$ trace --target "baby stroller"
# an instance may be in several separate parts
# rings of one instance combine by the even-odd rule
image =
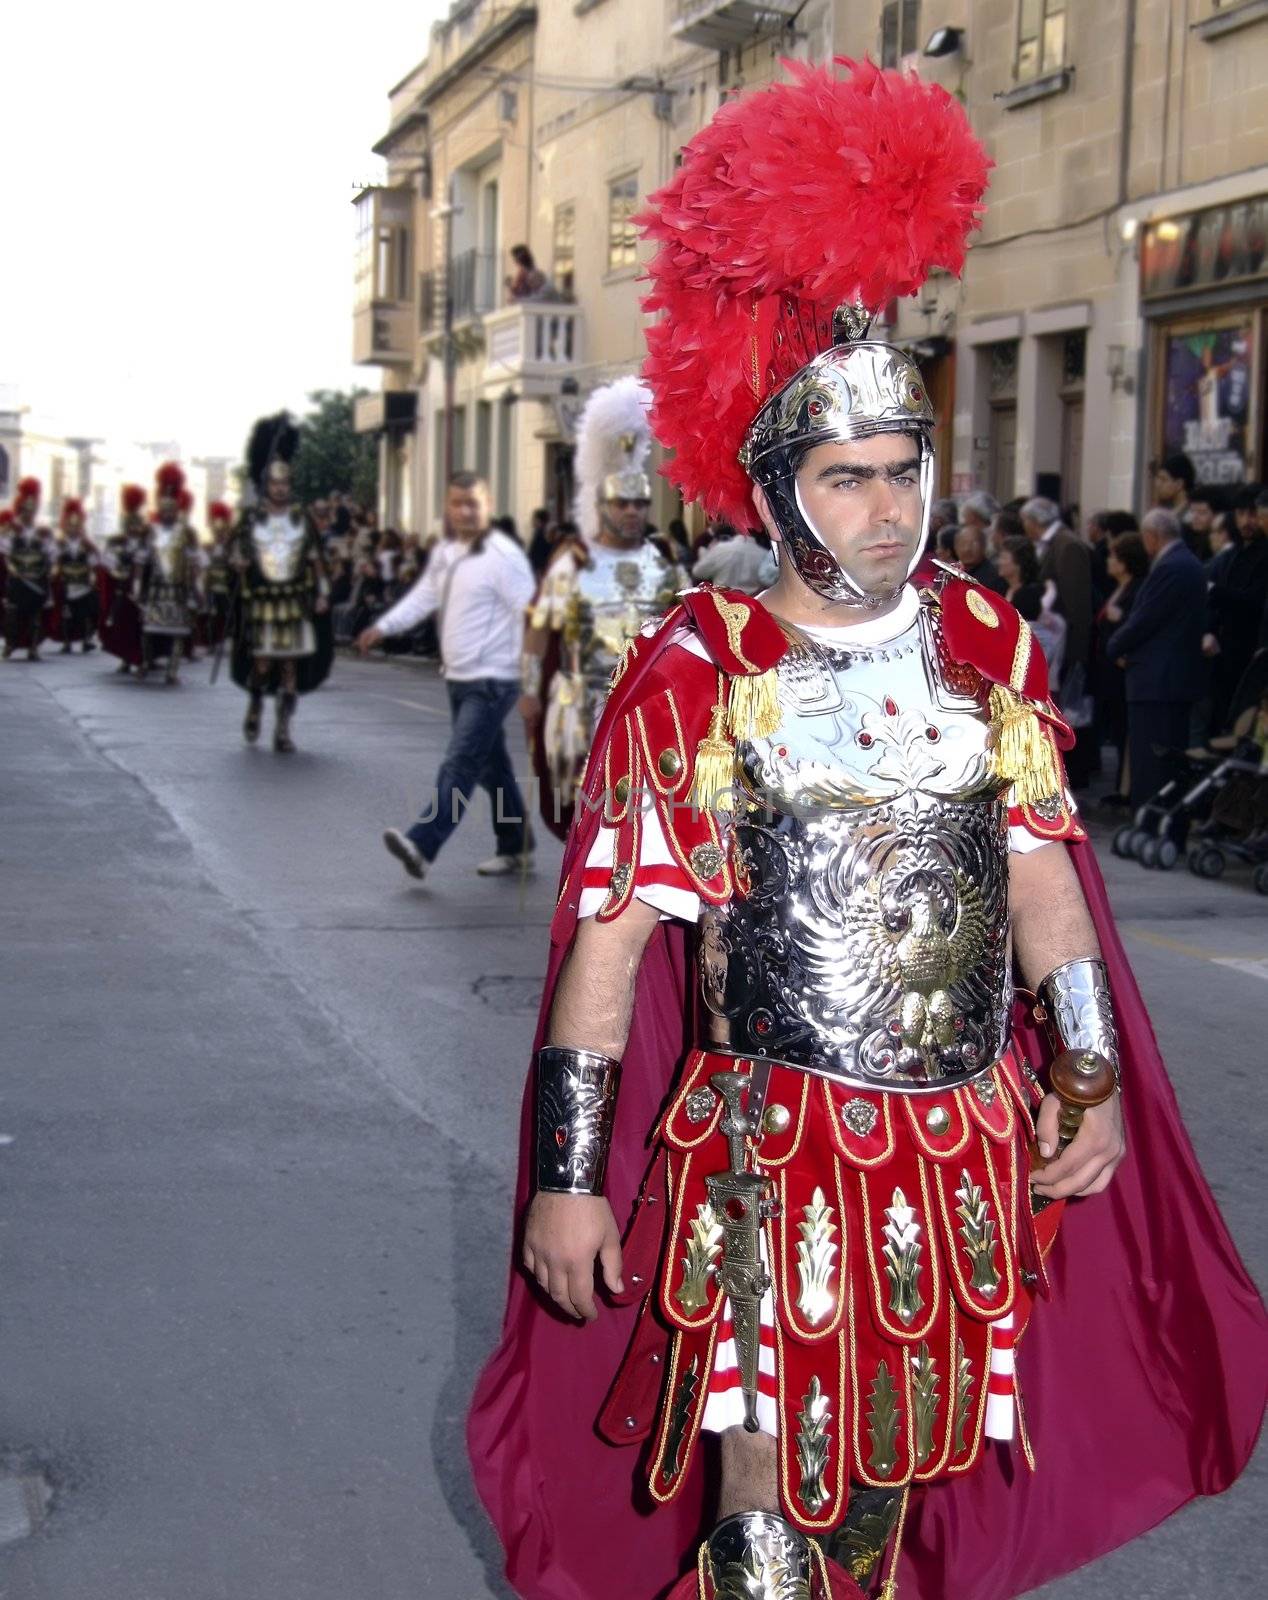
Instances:
[[[1171,751],[1168,781],[1113,838],[1112,848],[1119,857],[1134,858],[1147,868],[1172,869],[1183,851],[1193,874],[1211,879],[1221,876],[1231,858],[1254,864],[1253,887],[1268,896],[1268,653],[1266,649],[1255,656],[1235,691],[1227,732],[1212,739],[1207,750]]]

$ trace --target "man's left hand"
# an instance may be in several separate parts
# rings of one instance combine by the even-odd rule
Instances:
[[[1120,1095],[1116,1092],[1108,1102],[1086,1111],[1075,1139],[1058,1155],[1032,1171],[1031,1184],[1037,1195],[1049,1200],[1064,1199],[1096,1194],[1105,1190],[1126,1153]],[[1056,1150],[1058,1138],[1058,1119],[1061,1103],[1056,1095],[1048,1094],[1042,1103],[1037,1120],[1037,1135],[1041,1154]]]

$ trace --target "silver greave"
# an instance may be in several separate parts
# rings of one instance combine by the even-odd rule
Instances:
[[[732,1515],[719,1522],[706,1542],[702,1563],[712,1581],[713,1600],[812,1600],[814,1572],[812,1542],[783,1517],[770,1512],[754,1511]]]

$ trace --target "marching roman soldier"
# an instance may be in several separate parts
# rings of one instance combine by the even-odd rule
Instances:
[[[177,462],[161,465],[156,476],[156,512],[147,546],[134,575],[134,597],[140,609],[142,654],[136,677],[144,680],[156,659],[166,655],[165,683],[177,684],[181,660],[191,640],[199,590],[199,556],[195,539],[185,520],[185,476]]]
[[[918,368],[901,350],[867,338],[871,312],[917,290],[931,267],[959,272],[989,166],[954,100],[915,79],[843,62],[730,102],[692,143],[643,223],[655,241],[649,366],[654,422],[684,495],[741,526],[759,516],[778,552],[779,578],[762,603],[735,591],[695,588],[630,644],[616,670],[567,847],[522,1150],[520,1250],[501,1342],[479,1385],[468,1430],[476,1482],[506,1545],[511,1583],[528,1600],[614,1593],[679,1600],[839,1600],[882,1578],[881,1593],[1006,1600],[1133,1537],[1195,1495],[1225,1488],[1248,1458],[1264,1407],[1264,1315],[1189,1147],[1061,767],[1073,735],[1050,698],[1042,651],[1013,607],[955,572],[913,585],[935,491],[934,414]],[[694,949],[698,1003],[683,1016],[686,932]]]
[[[26,648],[31,662],[39,659],[38,648],[45,624],[45,612],[51,606],[52,542],[48,529],[36,524],[42,491],[40,481],[30,476],[19,481],[15,496],[6,552],[5,628],[4,659],[9,659],[17,649]]]
[[[291,463],[300,439],[288,414],[258,421],[248,446],[248,469],[258,500],[241,519],[235,559],[240,572],[240,597],[232,663],[233,678],[250,696],[242,730],[247,743],[255,743],[260,733],[265,695],[277,697],[273,750],[287,754],[295,749],[290,730],[299,695],[318,687],[328,674],[333,652],[327,585],[318,533],[304,509],[292,499]]]
[[[91,640],[96,627],[98,608],[96,570],[100,559],[96,547],[84,531],[84,509],[79,499],[69,498],[63,502],[60,520],[60,536],[56,548],[56,576],[60,589],[60,619],[59,628],[63,653],[70,654],[74,642],[79,642],[85,655],[94,648]]]
[[[660,613],[688,580],[686,573],[666,560],[649,537],[650,480],[646,471],[652,438],[647,416],[651,395],[640,379],[628,376],[593,392],[579,421],[577,451],[578,513],[583,542],[568,541],[549,565],[529,615],[523,653],[521,708],[542,789],[542,812],[547,825],[562,837],[572,813],[576,785],[602,709],[611,674],[624,648],[648,617]]]
[[[142,662],[142,644],[140,614],[133,595],[139,571],[148,559],[151,526],[144,513],[146,490],[139,485],[124,485],[120,497],[121,514],[118,529],[106,540],[104,554],[98,570],[98,584],[101,621],[99,631],[103,650],[119,658],[119,673],[126,675]]]
[[[204,617],[205,643],[214,648],[224,638],[228,624],[235,577],[233,562],[234,518],[230,506],[222,501],[212,501],[207,508],[211,542],[206,552],[203,588],[205,607]]]

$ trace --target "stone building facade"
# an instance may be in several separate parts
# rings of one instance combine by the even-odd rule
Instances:
[[[872,56],[934,78],[960,97],[995,162],[988,212],[961,282],[937,277],[917,300],[888,310],[888,333],[918,354],[942,416],[942,489],[990,488],[1002,499],[1042,490],[1084,509],[1139,504],[1147,491],[1147,462],[1165,450],[1187,447],[1202,477],[1222,483],[1268,476],[1264,438],[1268,317],[1268,0],[786,0],[782,5],[733,0],[454,0],[424,59],[391,90],[385,181],[357,199],[355,359],[383,372],[383,390],[360,401],[359,425],[380,437],[383,520],[423,531],[437,528],[446,463],[480,470],[523,530],[538,504],[562,515],[570,504],[572,423],[588,391],[639,365],[644,347],[638,274],[645,257],[629,218],[672,172],[677,152],[729,94],[777,75],[780,57]],[[526,243],[552,286],[541,299],[511,298],[509,247]],[[662,482],[654,514],[662,522],[680,509]]]

